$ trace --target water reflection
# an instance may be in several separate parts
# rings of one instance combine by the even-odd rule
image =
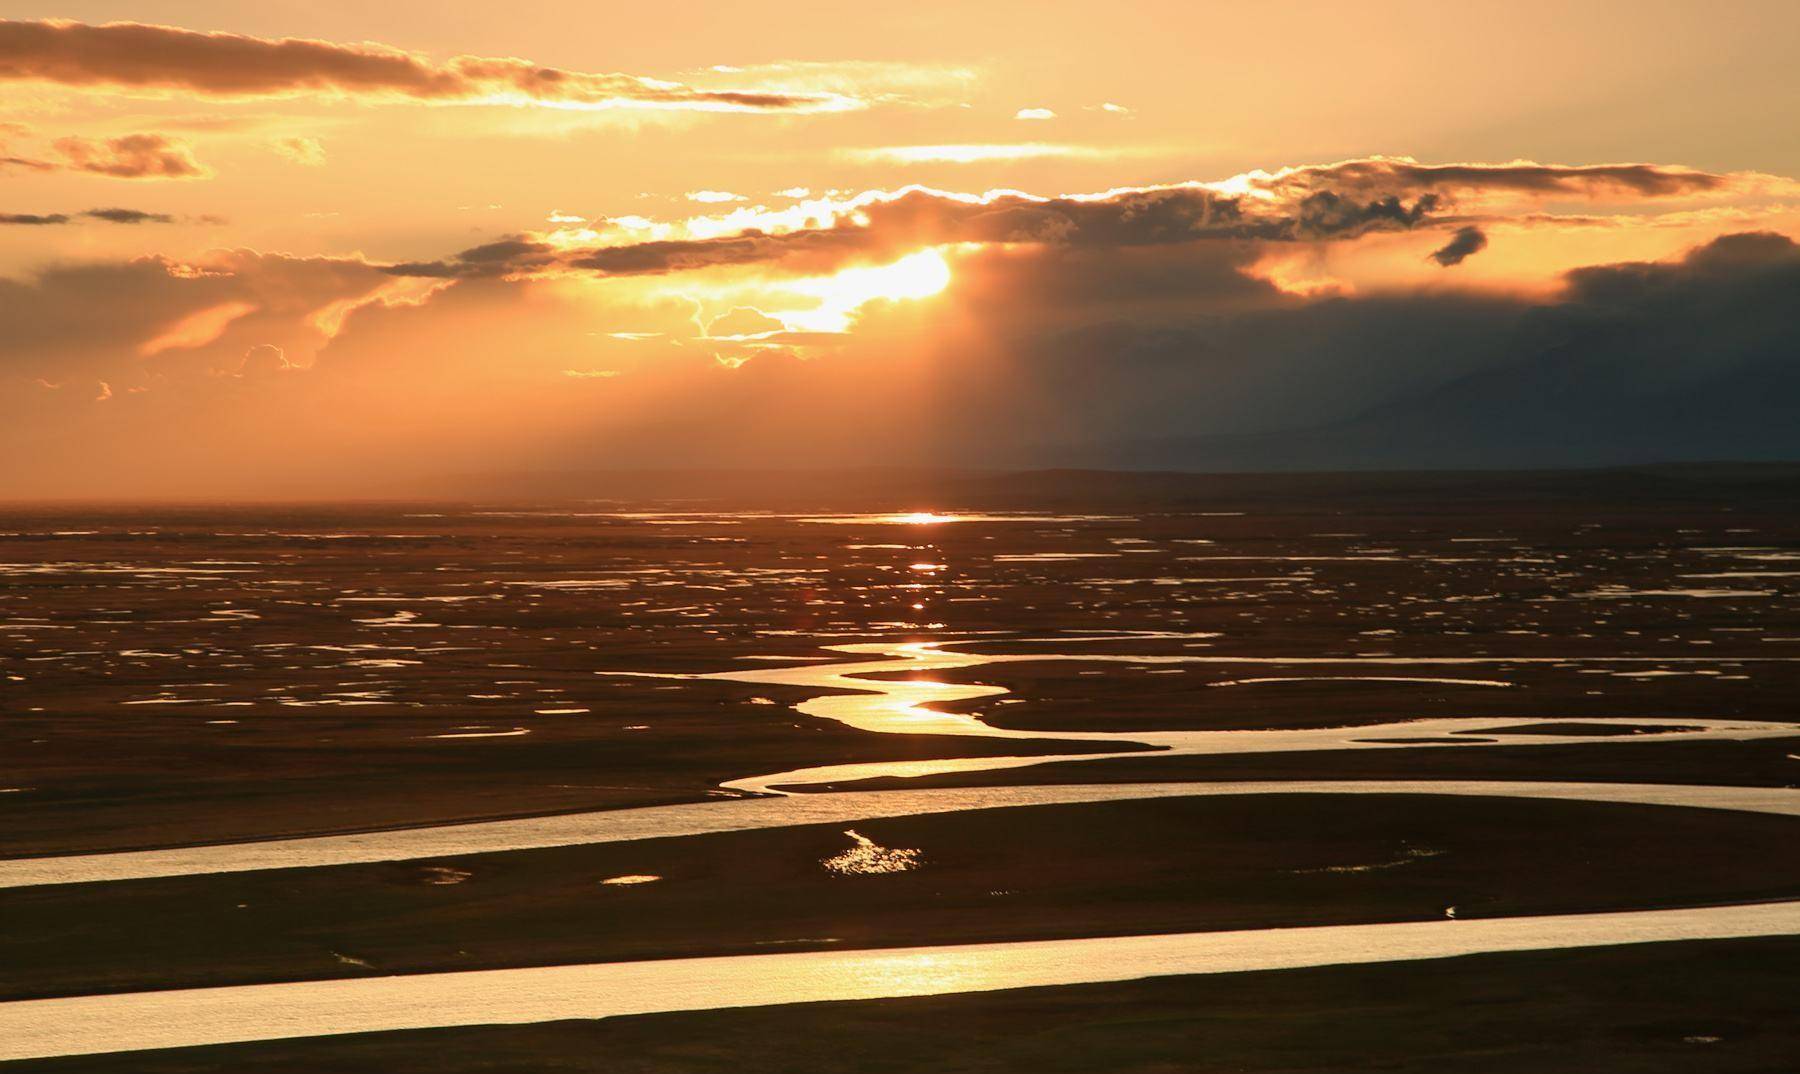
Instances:
[[[1734,811],[1800,817],[1800,793],[1790,788],[1571,782],[1452,780],[1290,780],[1274,781],[1012,785],[914,790],[850,791],[745,798],[333,835],[151,850],[0,860],[0,888],[129,880],[161,877],[411,860],[442,860],[496,852],[684,837],[719,832],[863,822],[874,819],[989,809],[1171,798],[1279,794],[1464,796],[1633,804]],[[1039,764],[1038,757],[913,762],[937,772],[962,768]]]
[[[1472,954],[1800,933],[1800,901],[1707,908],[1134,936],[857,951],[820,951],[396,976],[34,1000],[0,1004],[0,1061],[289,1038],[489,1024],[519,1024],[680,1011],[931,995],[1118,981],[1172,975],[1210,974],[1451,957]]]
[[[933,707],[1008,694],[1003,686],[943,682],[914,675],[1006,663],[1085,662],[1149,667],[1159,665],[1327,665],[1350,666],[1527,664],[1531,663],[1633,665],[1652,658],[1616,657],[1354,657],[1300,658],[1219,656],[1207,654],[1146,655],[1077,653],[979,654],[951,650],[946,643],[909,641],[832,645],[829,651],[878,659],[747,669],[684,677],[830,690],[793,706],[798,712],[874,733],[955,735],[986,738],[1110,743],[1118,752],[859,763],[816,766],[728,781],[725,788],[750,793],[779,793],[812,785],[1018,768],[1051,763],[1113,759],[1152,749],[1170,755],[1227,755],[1298,751],[1388,749],[1450,744],[1472,747],[1538,745],[1615,741],[1608,722],[1663,730],[1656,740],[1748,739],[1793,736],[1792,724],[1722,719],[1591,718],[1585,728],[1560,727],[1537,735],[1517,717],[1422,718],[1340,727],[1255,730],[1159,731],[1041,731],[990,726],[977,714],[949,712]],[[1401,676],[1328,676],[1330,680],[1507,687],[1505,681]],[[1227,680],[1219,685],[1302,680],[1291,677]],[[1712,663],[1705,658],[1671,658],[1654,663]],[[1509,732],[1504,740],[1484,737],[1498,728]]]
[[[953,512],[916,511],[903,513],[841,514],[802,516],[792,516],[795,521],[816,524],[851,525],[863,524],[927,526],[955,523],[1053,523],[1126,520],[1126,516],[1073,514],[1065,515],[1049,515],[1009,512]]]
[[[918,849],[899,849],[883,847],[852,829],[848,829],[843,833],[856,844],[842,853],[823,859],[821,863],[829,872],[841,876],[868,876],[893,874],[909,871],[918,867],[921,853]]]

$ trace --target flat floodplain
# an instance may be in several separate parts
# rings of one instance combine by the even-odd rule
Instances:
[[[1317,793],[1305,785],[1333,781],[1475,781],[1761,788],[1773,800],[1800,781],[1800,511],[1763,489],[1587,495],[1488,492],[1058,498],[1041,502],[901,501],[760,508],[706,501],[276,507],[12,507],[0,512],[1,860],[243,845],[279,857],[284,840],[465,825],[794,795],[795,812],[734,831],[421,856],[399,847],[361,862],[0,887],[0,1020],[48,997],[114,996],[154,1015],[157,991],[387,978],[505,969],[1260,930],[1688,910],[1800,900],[1792,811],[1567,800],[1507,794]],[[1767,998],[1797,984],[1785,926],[1766,938],[1704,939],[1333,967],[1082,983],[1034,977],[1035,989],[516,1026],[308,1038],[305,1025],[243,1028],[172,1051],[134,1052],[116,1040],[19,1065],[59,1070],[324,1069],[709,1069],[753,1038],[784,1041],[768,1069],[914,1069],[969,1047],[993,1053],[990,1069],[1568,1069],[1610,1053],[1622,1069],[1766,1069],[1795,1027]],[[971,792],[957,809],[809,824],[802,799],[931,787]],[[1189,781],[1289,783],[1295,792],[1107,801],[1105,787]],[[1098,787],[1066,804],[984,809],[981,788]],[[1615,980],[1623,972],[1663,975],[1672,989],[1654,999]],[[944,1032],[895,1044],[922,1017]],[[1484,1012],[1466,1035],[1453,1031],[1468,1003]],[[1553,1063],[1530,1040],[1570,1042]]]

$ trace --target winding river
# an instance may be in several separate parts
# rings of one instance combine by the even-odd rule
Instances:
[[[1512,718],[1427,719],[1348,727],[1253,731],[1036,732],[992,727],[977,716],[942,712],[931,705],[996,696],[1005,688],[897,677],[1024,661],[1327,666],[1341,679],[1346,669],[1534,663],[1623,665],[1649,658],[1253,658],[1204,655],[974,654],[927,642],[834,646],[848,660],[681,676],[826,690],[795,707],[804,714],[871,732],[1113,743],[1115,752],[823,766],[737,779],[723,786],[750,797],[690,804],[202,847],[0,861],[0,888],[416,859],[982,809],[1188,796],[1283,794],[1457,795],[1660,805],[1800,816],[1800,789],[1517,781],[1290,781],[1017,786],[808,792],[807,787],[860,779],[994,770],[1123,756],[1237,754],[1308,750],[1402,749],[1453,742],[1464,748],[1606,741],[1650,749],[1658,742],[1795,737],[1795,725],[1739,720],[1582,717],[1581,724],[1615,723],[1652,732],[1628,736],[1520,731],[1539,720]],[[352,1033],[1104,982],[1163,975],[1219,973],[1633,943],[1800,934],[1800,900],[1700,908],[1079,939],[880,950],[812,952],[413,975],[61,998],[0,1004],[0,1060]],[[1420,673],[1406,681],[1443,681]]]

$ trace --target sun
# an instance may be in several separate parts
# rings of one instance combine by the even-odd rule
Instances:
[[[848,330],[853,314],[868,302],[924,299],[942,292],[951,282],[952,274],[948,261],[938,248],[926,248],[883,266],[848,268],[830,276],[797,280],[784,286],[786,290],[816,298],[819,304],[814,309],[792,312],[771,312],[792,331],[842,332]]]

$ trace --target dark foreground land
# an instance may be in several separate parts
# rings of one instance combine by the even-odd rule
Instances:
[[[1109,759],[862,783],[859,787],[1208,780],[1475,779],[1795,786],[1800,778],[1800,483],[1790,469],[1687,469],[1588,475],[962,478],[831,503],[802,490],[770,511],[717,489],[679,500],[277,507],[21,507],[0,509],[0,858],[237,841],[731,798],[723,781],[822,764],[1111,751],[1128,744],[1056,740],[1069,731],[1293,729],[1473,715],[1585,733],[1610,720],[1727,719],[1796,725],[1794,736],[1684,742],[1626,733],[1602,742]],[[0,999],[598,961],[1222,929],[1707,905],[1800,897],[1793,818],[1663,808],[1421,796],[1277,796],[970,811],[855,824],[879,846],[918,851],[914,869],[845,877],[825,864],[853,844],[840,825],[393,863],[0,891]],[[1800,940],[1785,938],[1511,955],[943,997],[309,1040],[6,1065],[48,1071],[1353,1071],[1791,1071],[1800,1052]],[[976,652],[1209,657],[1200,663],[1024,661],[947,671],[934,677],[1007,690],[954,708],[1042,736],[1013,740],[863,732],[793,710],[819,691],[682,677],[847,657],[822,647],[873,641],[936,641]],[[1001,516],[921,525],[844,513],[929,510]]]
[[[1276,795],[1005,809],[857,822],[853,829],[882,847],[916,851],[916,868],[894,874],[844,875],[826,864],[854,845],[841,826],[826,825],[418,861],[0,891],[0,999],[573,963],[1123,935],[1654,909],[1800,898],[1800,856],[1790,852],[1799,826],[1792,818],[1651,806],[1418,796]],[[606,885],[620,875],[658,877],[641,884]]]
[[[1794,996],[1800,992],[1800,939],[1648,945],[1584,951],[1487,955],[1426,962],[1146,980],[1130,983],[572,1022],[356,1036],[25,1063],[13,1068],[31,1074],[184,1074],[225,1070],[288,1074],[382,1071],[394,1074],[495,1074],[523,1071],[725,1074],[751,1069],[776,1074],[937,1071],[1156,1074],[1337,1074],[1359,1070],[1414,1074],[1663,1074],[1785,1074],[1800,1046]]]

